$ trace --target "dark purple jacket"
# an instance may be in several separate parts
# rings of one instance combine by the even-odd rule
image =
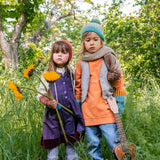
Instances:
[[[58,102],[72,111],[77,115],[75,116],[74,116],[70,113],[62,108],[58,110],[61,118],[62,119],[65,132],[70,143],[73,143],[82,139],[84,135],[85,127],[84,122],[81,111],[79,105],[76,101],[75,97],[73,93],[73,89],[70,77],[66,75],[66,73],[65,72],[63,76],[61,73],[61,77],[55,82],[55,84],[52,84],[51,89],[52,92],[54,97]],[[45,149],[53,148],[65,142],[64,136],[60,125],[58,117],[55,111],[56,110],[54,110],[47,107],[46,106],[45,111],[43,123],[43,127],[41,143]],[[58,100],[56,97],[55,89],[55,85],[56,85]]]

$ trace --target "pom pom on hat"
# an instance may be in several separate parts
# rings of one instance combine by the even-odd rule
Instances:
[[[94,18],[89,22],[93,23],[97,23],[101,25],[100,21],[97,19]]]
[[[105,39],[103,33],[103,29],[99,20],[95,18],[93,18],[89,23],[84,25],[82,29],[81,36],[81,42],[83,39],[83,34],[86,32],[90,32],[88,31],[93,32],[94,32],[98,34],[100,38],[104,41]]]

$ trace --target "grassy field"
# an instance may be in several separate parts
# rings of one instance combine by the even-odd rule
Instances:
[[[33,86],[33,83],[36,89],[39,85],[39,82],[34,78],[30,81],[24,80],[21,75],[20,75],[15,72],[15,74],[11,74],[7,73],[1,74],[0,83],[0,160],[46,160],[46,151],[40,145],[42,126],[44,110],[44,106],[39,103],[36,98],[36,93],[26,90],[23,93],[23,97],[20,101],[15,99],[14,95],[12,93],[7,87],[9,79],[17,83],[24,86]],[[132,84],[128,82],[126,84],[127,96],[126,100],[126,104],[124,113],[121,117],[126,135],[128,141],[134,143],[136,146],[136,154],[137,160],[156,160],[160,159],[160,122],[160,90],[158,84],[151,78],[150,84],[146,84],[143,88],[139,88]],[[76,143],[77,152],[81,160],[88,160],[89,158],[87,153],[86,138],[84,142],[80,142]],[[102,140],[102,149],[105,160],[111,160],[113,159],[106,142],[104,138]],[[65,158],[64,145],[60,145],[59,159],[64,160]]]

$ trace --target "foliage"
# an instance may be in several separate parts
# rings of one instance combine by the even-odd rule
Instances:
[[[20,51],[19,66],[19,70],[24,70],[24,68],[25,68],[31,64],[34,64],[36,67],[41,65],[45,65],[48,61],[47,61],[49,57],[49,55],[47,59],[47,54],[44,53],[44,50],[38,48],[34,45],[28,50],[27,51],[25,54],[23,50]],[[42,61],[42,57],[44,57],[43,59]],[[45,59],[45,63],[44,61]]]
[[[27,5],[25,5],[19,0],[11,0],[5,1],[7,0],[2,0],[2,2],[0,2],[1,8],[2,23],[4,23],[3,27],[7,37],[9,38],[11,33],[12,33],[13,29],[24,9],[28,10],[27,11],[28,16],[29,15],[27,20],[28,24],[31,23],[32,25],[32,21],[35,15],[37,15],[37,11],[39,7],[39,5],[43,3],[43,0],[37,0],[27,1]]]
[[[160,42],[159,44],[160,27],[159,20],[154,17],[158,17],[159,13],[159,8],[157,0],[153,1],[145,1],[140,10],[135,17],[131,16],[123,17],[119,7],[117,7],[113,4],[109,9],[109,13],[104,13],[105,18],[103,19],[104,31],[107,45],[116,50],[116,52],[126,67],[125,70],[125,74],[132,73],[131,75],[134,81],[142,84],[148,80],[148,75],[154,75],[159,81],[160,77],[160,71],[158,66],[160,66]]]

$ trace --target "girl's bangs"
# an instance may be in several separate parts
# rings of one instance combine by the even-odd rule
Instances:
[[[69,50],[68,45],[62,42],[60,42],[56,43],[53,47],[53,49],[52,53],[59,53],[60,52],[65,53],[69,52]]]

